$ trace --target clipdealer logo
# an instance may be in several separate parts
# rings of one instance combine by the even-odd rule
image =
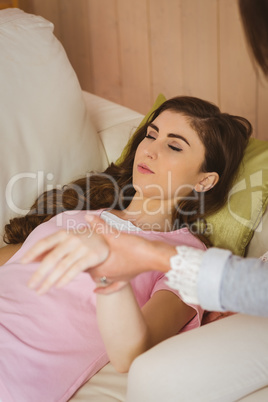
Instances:
[[[16,214],[20,215],[24,215],[28,213],[30,209],[24,209],[19,206],[16,202],[16,186],[21,187],[25,187],[25,191],[29,190],[33,191],[34,197],[40,194],[46,191],[52,190],[54,188],[62,188],[58,184],[56,187],[54,183],[47,183],[49,182],[53,182],[54,176],[52,173],[46,173],[43,171],[38,171],[37,173],[31,172],[24,172],[16,174],[10,178],[6,186],[5,194],[5,198],[8,206],[10,210]],[[35,199],[33,198],[32,203]]]
[[[263,203],[263,174],[262,169],[250,175],[249,178],[245,178],[237,183],[230,191],[228,197],[228,210],[232,217],[242,225],[254,230],[258,232],[262,232],[262,220],[259,224],[256,229],[254,226],[258,219],[262,215]],[[244,192],[243,202],[250,206],[249,213],[249,217],[244,217],[239,214],[239,209],[233,210],[232,207],[232,197],[239,194],[239,192],[241,196]],[[242,204],[241,209],[242,211]]]

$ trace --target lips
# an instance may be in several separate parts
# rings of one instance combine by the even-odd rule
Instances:
[[[145,164],[139,164],[137,167],[138,172],[142,173],[143,174],[154,174],[154,172]]]

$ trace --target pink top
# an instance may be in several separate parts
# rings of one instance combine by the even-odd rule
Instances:
[[[50,290],[47,294],[40,296],[30,289],[26,285],[33,272],[37,269],[38,263],[21,265],[19,261],[24,252],[40,239],[49,235],[62,228],[81,228],[86,224],[84,217],[88,211],[73,211],[60,214],[37,227],[29,236],[21,248],[5,265],[0,268],[0,402],[42,402],[67,401],[77,389],[105,365],[109,361],[98,328],[96,317],[96,296],[93,290],[96,286],[88,273],[82,272],[69,284],[63,288]],[[166,279],[162,273],[154,271],[144,273],[138,276],[131,282],[139,305],[143,306],[157,290],[166,289],[178,295],[177,291],[170,289],[166,284]],[[163,233],[138,231],[137,234],[153,240],[162,240],[176,245],[183,244],[204,249],[206,247],[186,229]],[[199,326],[201,322],[203,311],[199,306],[193,306],[197,312],[196,316],[180,331],[186,331]],[[102,210],[89,212],[100,215]]]

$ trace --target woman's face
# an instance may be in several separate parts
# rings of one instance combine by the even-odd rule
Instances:
[[[185,196],[191,192],[197,183],[201,181],[204,175],[200,170],[205,156],[205,148],[198,135],[190,125],[185,116],[176,112],[168,110],[163,112],[149,125],[146,136],[139,145],[136,151],[133,168],[133,184],[136,191],[140,196],[148,198],[158,198],[162,200],[171,200],[175,201],[178,197]]]

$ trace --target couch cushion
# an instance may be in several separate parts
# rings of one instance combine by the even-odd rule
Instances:
[[[120,155],[129,139],[144,117],[143,115],[128,108],[90,93],[85,92],[83,93],[87,108],[90,114],[91,120],[96,128],[106,153],[108,162],[110,163],[116,161]]]
[[[246,252],[246,256],[250,258],[256,257],[260,257],[265,253],[267,252],[268,248],[267,240],[268,238],[268,206],[257,228],[254,232],[253,236],[249,244],[248,245]]]
[[[94,169],[102,170],[107,163],[106,157],[96,131],[89,117],[78,80],[62,46],[53,34],[53,24],[40,17],[28,14],[18,9],[7,9],[0,12],[0,52],[1,56],[0,75],[0,127],[1,137],[0,160],[0,185],[1,191],[0,214],[0,229],[13,216],[26,213],[36,197],[38,193],[57,185],[66,183]]]
[[[254,231],[261,233],[262,239],[265,232],[262,224],[260,224],[268,202],[268,142],[251,138],[248,145],[242,162],[240,166],[240,171],[230,192],[228,203],[218,212],[206,220],[211,226],[212,233],[210,238],[214,246],[229,249],[234,253],[241,256],[245,255],[247,247],[252,238]],[[259,258],[261,254],[256,253]]]
[[[115,370],[111,363],[109,363],[105,366],[96,374],[81,387],[72,397],[68,402],[81,402],[85,401],[96,402],[123,402],[126,400],[127,386],[127,381],[128,375],[125,373],[120,373]]]

